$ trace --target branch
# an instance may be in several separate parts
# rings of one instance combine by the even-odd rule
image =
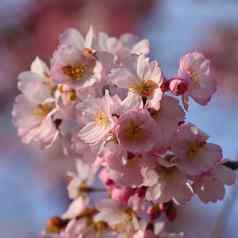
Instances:
[[[238,170],[238,161],[226,161],[223,165],[233,170]]]

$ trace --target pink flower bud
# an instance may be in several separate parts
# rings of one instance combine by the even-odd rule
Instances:
[[[165,92],[169,90],[169,86],[170,82],[169,80],[164,80],[160,87],[160,88],[162,92]]]
[[[183,94],[187,91],[188,87],[188,83],[184,80],[179,78],[174,78],[170,80],[169,87],[170,91],[175,95],[178,96]]]
[[[150,219],[153,220],[157,219],[160,215],[161,214],[160,209],[158,205],[153,205],[155,206],[152,206],[147,209],[147,213]]]

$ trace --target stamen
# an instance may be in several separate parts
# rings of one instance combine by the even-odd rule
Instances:
[[[38,117],[43,118],[47,116],[49,112],[53,110],[54,106],[51,104],[39,104],[35,110],[34,109],[33,115],[37,116]]]
[[[125,133],[128,139],[128,140],[132,141],[136,140],[140,140],[143,136],[143,132],[141,128],[132,121],[131,120],[128,124],[127,128],[125,129]]]
[[[103,128],[106,128],[108,126],[109,122],[109,120],[106,114],[107,113],[101,112],[97,112],[96,115],[95,120],[98,125]]]
[[[202,147],[203,147],[204,143],[203,143],[196,142],[192,143],[189,147],[187,151],[187,156],[189,160],[191,160],[195,159],[197,154]]]
[[[64,74],[68,76],[72,79],[77,81],[82,80],[84,75],[85,75],[87,67],[85,64],[79,64],[77,65],[73,65],[75,66],[70,65],[64,66],[62,69]]]
[[[131,91],[136,93],[143,97],[148,97],[153,96],[154,91],[158,86],[155,82],[151,80],[146,80],[148,81],[143,81],[139,83],[136,84],[130,88]]]

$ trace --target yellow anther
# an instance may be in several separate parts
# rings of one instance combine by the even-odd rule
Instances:
[[[84,64],[79,64],[77,65],[72,65],[74,66],[70,65],[64,66],[62,69],[65,75],[69,76],[71,79],[79,81],[80,80],[82,80],[86,72],[87,66]]]
[[[130,87],[129,91],[130,90],[135,93],[136,93],[141,96],[144,97],[148,97],[153,96],[154,92],[154,91],[158,86],[155,82],[151,80],[146,80],[148,81],[143,81],[136,84],[131,87]]]
[[[103,128],[106,128],[109,124],[109,120],[107,115],[105,114],[107,113],[101,112],[97,112],[95,118],[95,122],[96,120],[97,125]]]

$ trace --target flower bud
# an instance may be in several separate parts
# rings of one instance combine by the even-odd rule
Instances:
[[[169,86],[170,82],[169,80],[164,80],[162,84],[160,86],[161,91],[164,92],[168,91],[169,90]]]
[[[66,223],[67,222],[63,220],[59,217],[52,217],[52,218],[48,220],[47,227],[47,231],[51,233],[58,233],[65,227]]]
[[[154,205],[152,206],[147,209],[147,213],[150,219],[153,220],[157,219],[160,215],[161,214],[160,209],[161,208],[157,205]]]
[[[187,81],[184,80],[179,78],[173,78],[172,80],[171,78],[169,85],[169,89],[173,94],[177,96],[182,95],[186,92],[188,88],[188,84]]]

